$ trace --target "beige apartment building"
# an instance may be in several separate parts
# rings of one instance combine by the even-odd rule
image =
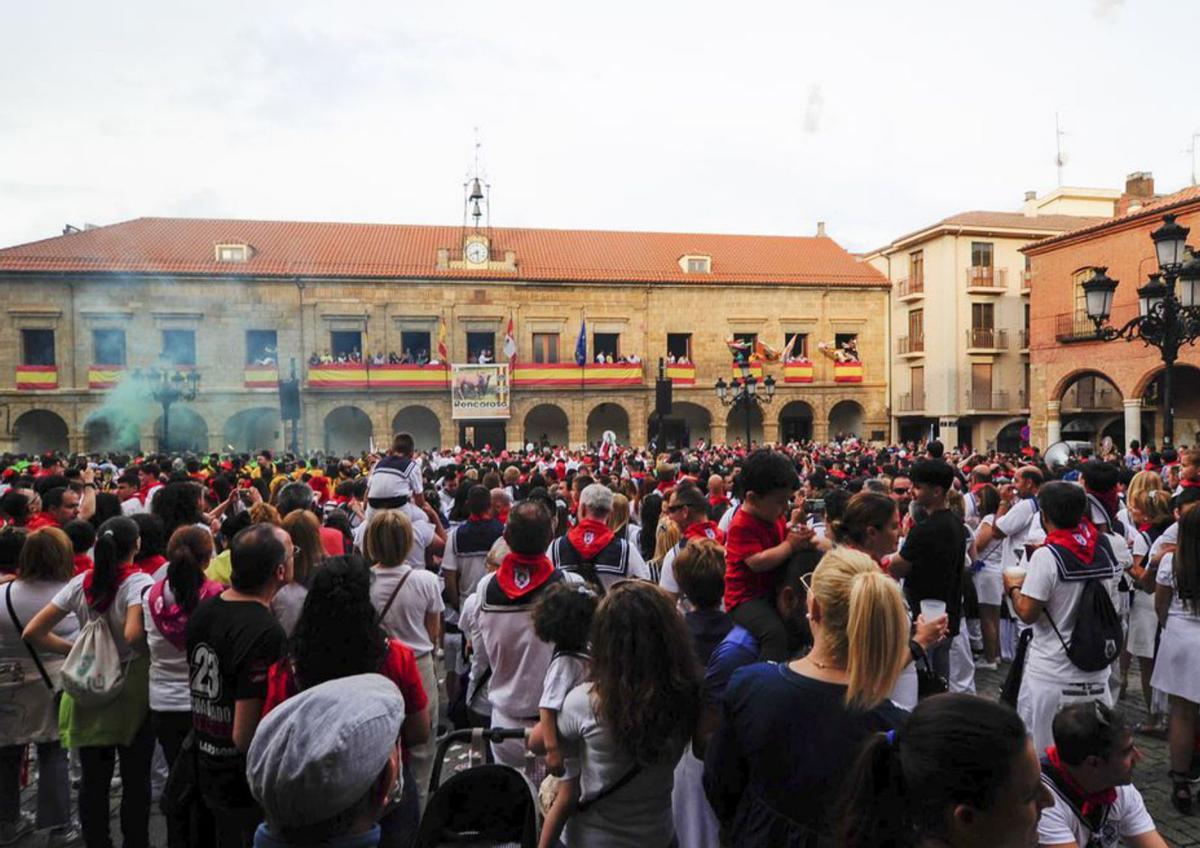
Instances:
[[[901,237],[863,257],[891,281],[890,328],[890,406],[893,438],[907,440],[936,436],[944,441],[980,449],[1018,450],[1029,416],[1029,343],[1031,276],[1027,258],[1019,251],[1033,242],[1111,218],[1130,194],[1154,190],[1148,175],[1133,174],[1125,190],[1060,188],[1041,198],[1029,191],[1020,212],[970,211],[957,214]]]

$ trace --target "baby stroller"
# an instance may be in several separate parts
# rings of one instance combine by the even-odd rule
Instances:
[[[490,729],[474,728],[447,733],[439,742],[431,775],[429,796],[414,848],[536,848],[541,826],[541,818],[536,789],[527,776],[518,769],[492,762],[487,743],[525,737],[525,729]],[[450,776],[443,782],[441,776],[447,752],[453,743],[471,743],[470,766]]]

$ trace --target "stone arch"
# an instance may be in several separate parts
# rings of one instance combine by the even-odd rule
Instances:
[[[420,451],[435,449],[441,445],[441,422],[435,413],[426,406],[412,405],[400,409],[393,418],[391,424],[393,434],[406,432],[413,436],[416,449]]]
[[[1014,454],[1019,452],[1025,440],[1021,436],[1021,431],[1027,424],[1026,419],[1013,419],[1002,426],[997,432],[995,443],[996,450],[1002,453]]]
[[[141,435],[137,422],[124,415],[111,415],[106,411],[97,411],[87,418],[84,424],[84,448],[87,453],[138,452],[141,446]]]
[[[784,405],[779,411],[779,440],[786,443],[791,441],[808,440],[813,439],[813,423],[815,416],[813,408],[809,403],[799,400],[795,400]]]
[[[542,403],[531,408],[525,415],[523,426],[523,444],[532,443],[536,446],[547,444],[551,446],[565,446],[569,444],[569,421],[567,413],[558,405],[550,403]]]
[[[1097,370],[1089,368],[1075,369],[1061,378],[1050,395],[1051,400],[1065,401],[1068,393],[1073,387],[1083,381],[1092,380],[1096,382],[1105,384],[1111,395],[1115,397],[1116,408],[1120,408],[1123,395],[1120,389],[1111,378]],[[1152,378],[1148,377],[1144,382],[1147,386]],[[1133,396],[1140,397],[1140,393]]]
[[[164,417],[158,417],[154,424],[155,443],[163,451],[206,453],[209,449],[209,427],[204,418],[192,408],[178,405],[170,407],[169,418],[169,431],[164,435]]]
[[[224,442],[239,452],[257,452],[265,449],[279,450],[283,443],[283,426],[279,409],[267,407],[255,407],[237,412],[226,421],[224,428]]]
[[[659,431],[659,420],[657,415],[650,416],[648,432],[650,439],[656,442],[659,449],[693,445],[700,440],[711,441],[712,414],[705,406],[695,403],[683,401],[677,401],[672,404],[672,413],[663,417],[661,435]]]
[[[340,406],[331,410],[324,418],[324,443],[326,452],[333,455],[343,455],[349,453],[359,453],[370,449],[373,435],[373,427],[369,416],[362,410],[354,406]]]
[[[744,407],[730,409],[726,417],[726,443],[745,442],[747,430],[747,413]],[[762,408],[756,405],[750,407],[749,423],[750,441],[760,444],[763,442],[763,428],[764,420]]]
[[[69,449],[69,434],[67,422],[55,412],[42,409],[26,411],[15,420],[13,427],[17,452],[27,454],[38,454],[51,452],[66,453]]]
[[[836,438],[839,434],[844,435],[863,436],[865,412],[861,404],[854,400],[842,400],[833,405],[829,413],[829,430],[831,438]]]
[[[603,402],[594,407],[589,413],[587,419],[587,440],[590,445],[598,443],[605,432],[610,430],[614,433],[619,444],[626,445],[630,444],[630,416],[623,406],[614,402]]]

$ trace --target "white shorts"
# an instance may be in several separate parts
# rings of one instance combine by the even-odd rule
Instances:
[[[1100,701],[1109,706],[1113,706],[1108,682],[1109,676],[1106,669],[1103,681],[1091,682],[1072,682],[1047,680],[1025,675],[1022,681],[1018,699],[1017,710],[1033,740],[1036,751],[1041,752],[1053,744],[1052,725],[1054,717],[1061,708],[1072,703],[1095,701]]]
[[[994,606],[999,606],[1003,595],[1003,579],[1002,570],[999,565],[990,565],[985,565],[983,569],[973,575],[973,580],[979,603]]]

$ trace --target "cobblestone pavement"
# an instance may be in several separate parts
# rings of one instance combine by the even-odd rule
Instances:
[[[1169,845],[1184,848],[1200,845],[1200,816],[1186,817],[1176,813],[1170,802],[1171,785],[1167,777],[1168,755],[1165,741],[1138,735],[1137,744],[1144,757],[1135,770],[1135,784],[1144,796],[1147,806],[1159,829]],[[1117,705],[1131,724],[1145,719],[1146,713],[1135,663],[1130,675],[1126,697]],[[998,671],[979,671],[976,681],[978,694],[987,697],[996,697],[1008,665],[1003,663]],[[466,767],[468,757],[466,747],[454,748],[447,756],[446,770],[453,771]],[[115,845],[120,847],[119,806],[119,792],[113,791],[111,827]],[[151,845],[165,846],[165,831],[160,814],[151,819]],[[19,848],[42,848],[46,841],[42,835],[32,835],[14,843]],[[24,810],[34,809],[33,785],[26,789]]]

